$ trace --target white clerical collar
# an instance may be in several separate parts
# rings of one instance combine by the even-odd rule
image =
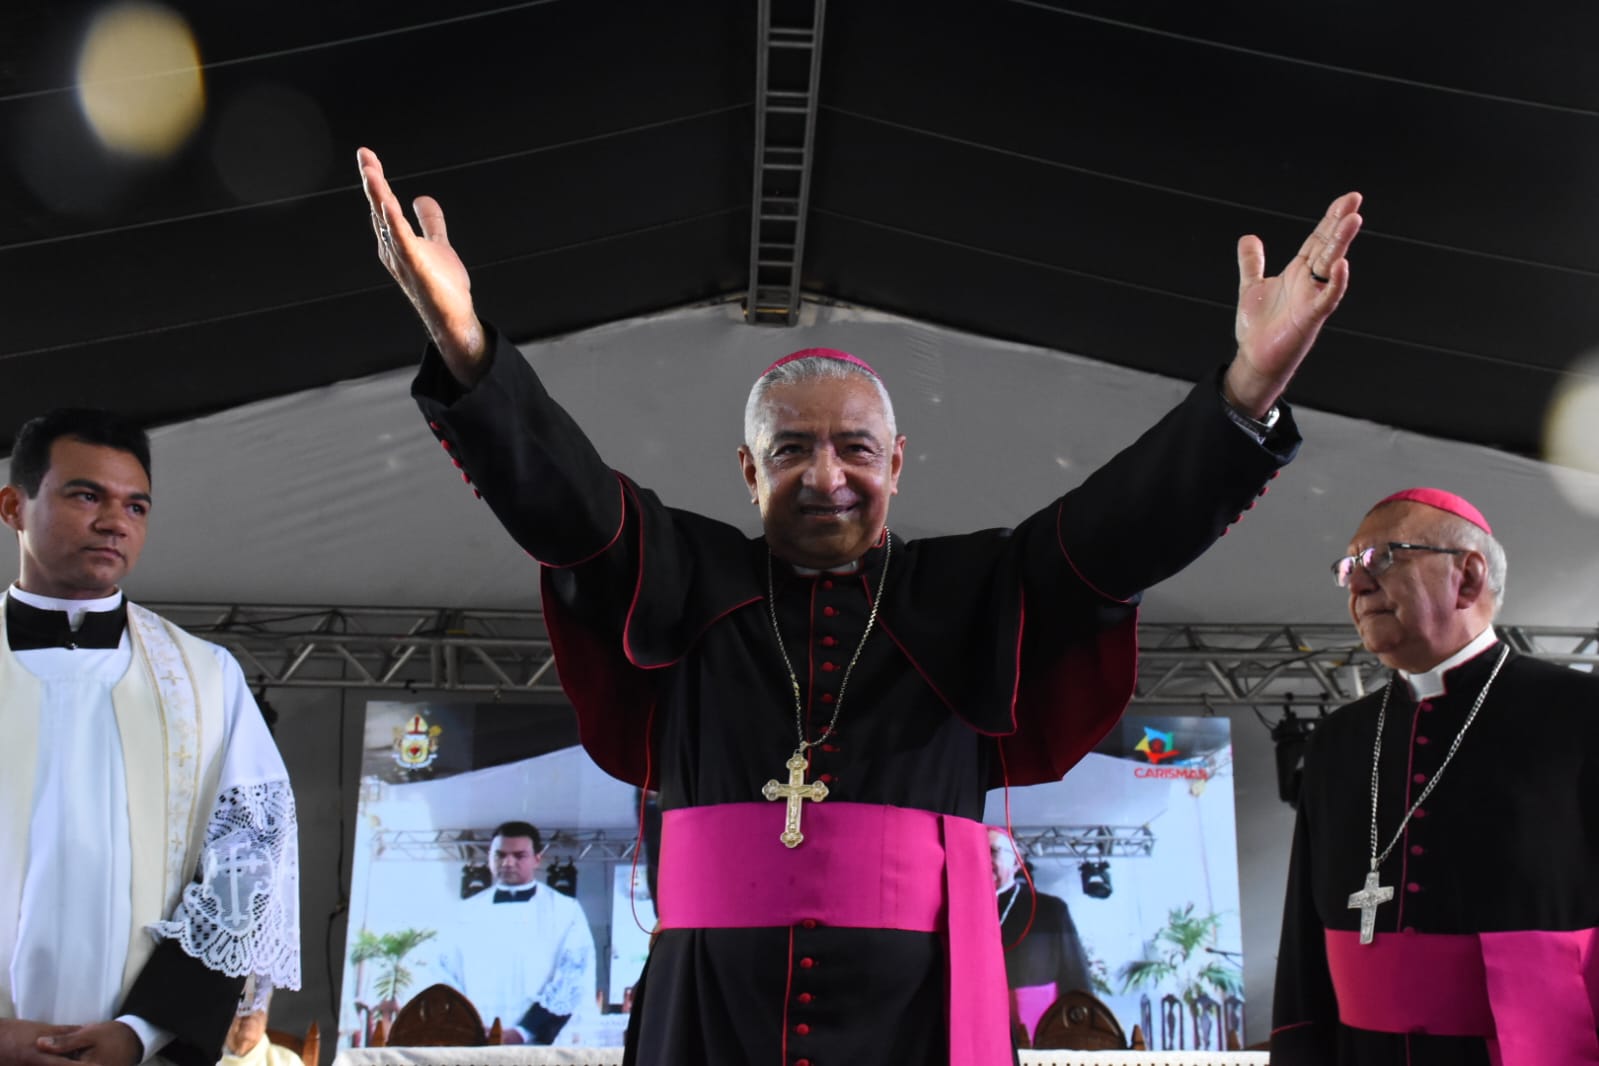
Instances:
[[[124,598],[120,590],[108,597],[92,599],[65,599],[40,595],[22,589],[14,582],[8,590],[8,594],[23,603],[38,609],[64,612],[68,615],[69,627],[75,631],[79,628],[86,613],[111,611],[116,609]]]
[[[1446,691],[1445,676],[1449,671],[1475,657],[1494,645],[1499,640],[1491,624],[1463,648],[1430,670],[1412,674],[1403,670],[1397,671],[1409,686],[1414,699],[1419,700],[1440,696]]]
[[[860,570],[861,560],[857,559],[843,565],[824,569],[816,569],[804,567],[796,564],[791,564],[795,572],[801,576],[812,577],[825,573],[836,575],[850,574]]]

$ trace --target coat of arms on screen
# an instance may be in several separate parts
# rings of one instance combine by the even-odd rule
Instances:
[[[421,769],[430,765],[436,758],[442,727],[430,724],[421,714],[413,714],[403,727],[395,727],[394,759],[402,767],[409,770]]]

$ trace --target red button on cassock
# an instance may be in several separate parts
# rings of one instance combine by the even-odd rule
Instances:
[[[814,967],[815,963],[814,958],[807,957],[800,959],[799,964],[802,969],[809,969]]]
[[[803,1036],[808,1034],[811,1028],[805,1023],[800,1023],[795,1026],[795,1032],[799,1035]]]
[[[809,1004],[813,999],[812,993],[800,993],[797,998],[801,1004]]]
[[[1406,891],[1413,894],[1421,892],[1421,886],[1415,882],[1411,882],[1406,885]]]

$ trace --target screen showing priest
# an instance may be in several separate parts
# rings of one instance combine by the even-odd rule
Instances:
[[[600,771],[576,744],[574,715],[564,704],[384,703],[368,704],[361,790],[352,864],[351,911],[340,1024],[340,1046],[370,1046],[380,1024],[387,1028],[409,1000],[435,983],[448,985],[474,1004],[486,1041],[497,1027],[500,1042],[566,1046],[619,1046],[655,914],[637,827],[648,798]]]

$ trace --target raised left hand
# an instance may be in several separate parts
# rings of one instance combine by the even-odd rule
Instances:
[[[84,1063],[92,1063],[96,1066],[138,1066],[143,1049],[139,1039],[131,1028],[119,1021],[107,1021],[79,1027],[66,1033],[39,1037],[38,1050],[68,1057]]]
[[[1321,327],[1337,307],[1348,287],[1350,267],[1345,255],[1364,221],[1358,212],[1363,198],[1358,192],[1349,192],[1334,200],[1293,259],[1278,276],[1264,277],[1265,251],[1259,236],[1249,235],[1239,239],[1237,251],[1240,282],[1235,328],[1238,351],[1224,381],[1224,395],[1235,408],[1254,417],[1263,417],[1280,396],[1315,341]]]

